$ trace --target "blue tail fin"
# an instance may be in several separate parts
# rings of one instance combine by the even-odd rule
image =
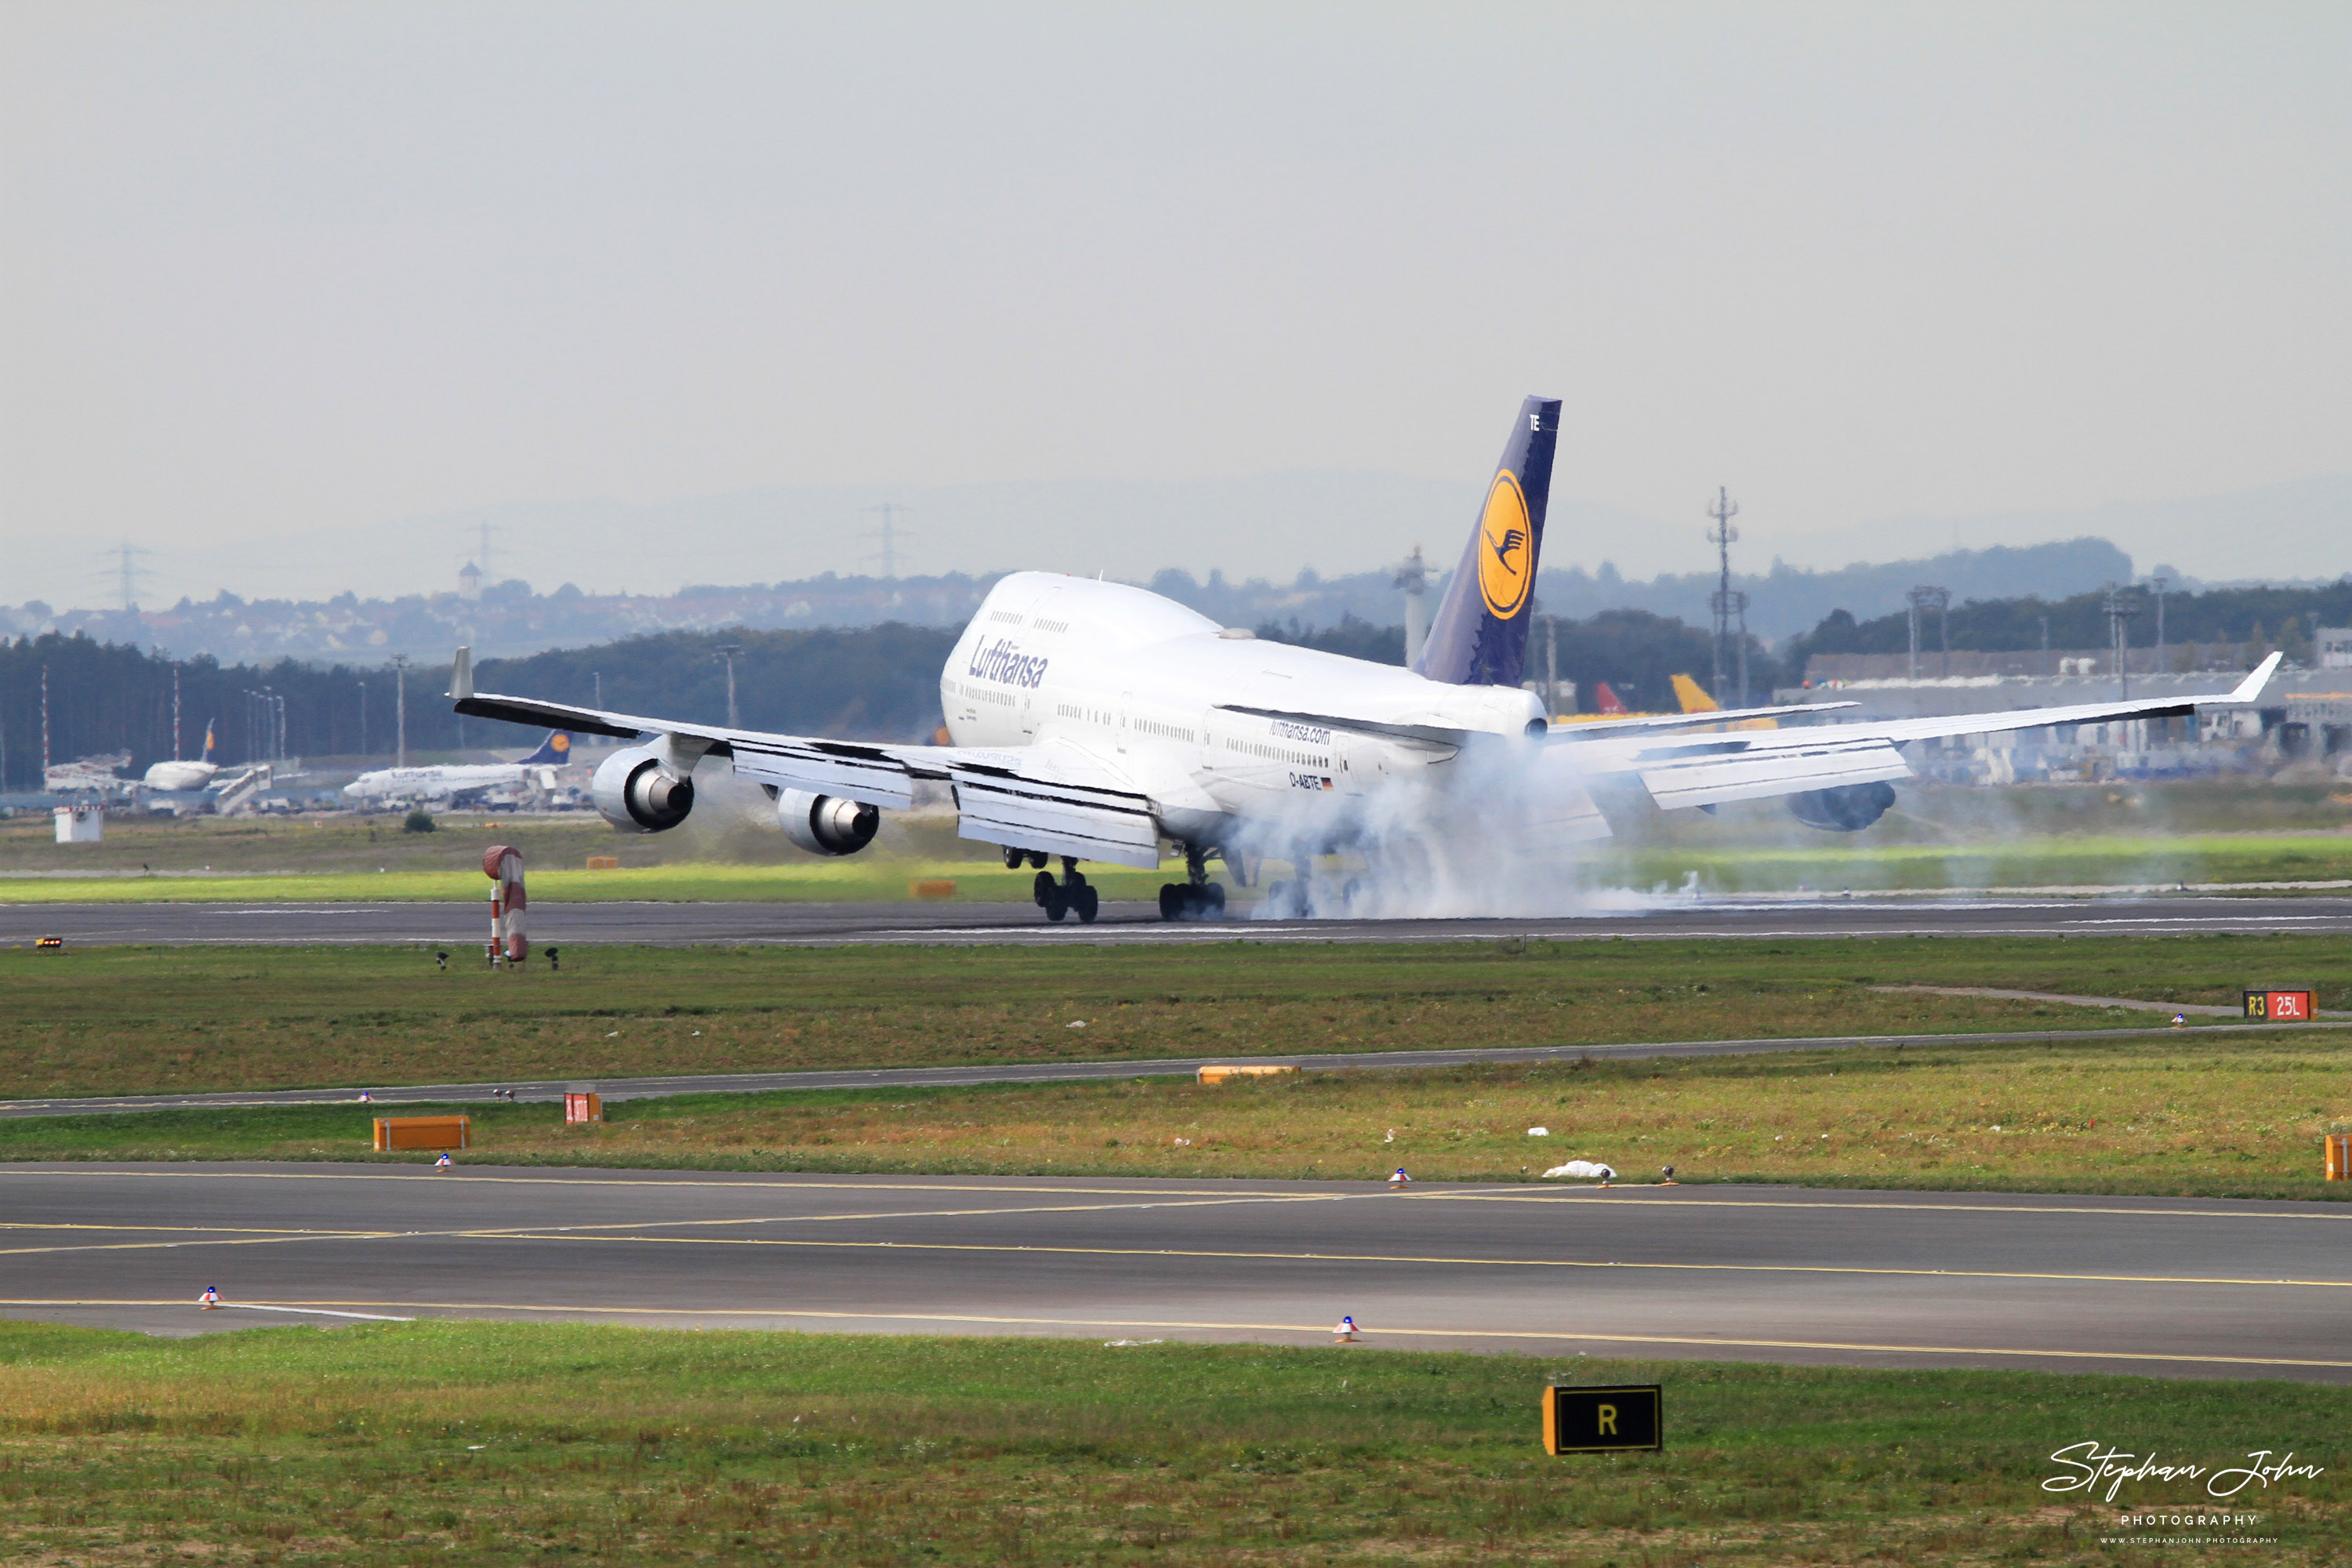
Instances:
[[[572,737],[570,732],[559,730],[551,731],[538,751],[521,760],[523,765],[554,764],[561,765],[570,763]]]
[[[1452,684],[1517,686],[1521,679],[1561,406],[1557,399],[1526,398],[1484,502],[1481,516],[1434,616],[1414,671],[1431,679]]]

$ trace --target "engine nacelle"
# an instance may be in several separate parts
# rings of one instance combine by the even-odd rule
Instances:
[[[867,847],[877,836],[880,820],[878,808],[869,804],[794,789],[780,789],[775,799],[779,822],[793,843],[807,851],[830,857],[855,854]]]
[[[694,803],[694,789],[690,777],[672,779],[663,773],[653,748],[641,746],[620,750],[601,763],[593,777],[592,793],[595,808],[614,828],[632,833],[656,833],[674,828],[687,819]]]
[[[1798,820],[1809,826],[1828,831],[1856,832],[1873,826],[1894,804],[1897,796],[1892,785],[1883,780],[1870,783],[1804,792],[1788,796],[1789,808]]]

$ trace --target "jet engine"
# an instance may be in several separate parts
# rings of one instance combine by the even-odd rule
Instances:
[[[862,850],[874,840],[879,826],[879,809],[869,804],[794,789],[780,789],[776,795],[776,809],[781,826],[793,844],[813,853],[843,857]]]
[[[1865,784],[1833,787],[1794,794],[1788,797],[1789,808],[1798,820],[1809,826],[1828,831],[1856,832],[1873,826],[1893,805],[1897,797],[1892,785],[1883,780]]]
[[[596,809],[614,828],[632,833],[657,833],[676,827],[688,817],[695,798],[691,777],[671,778],[663,773],[652,748],[641,746],[620,750],[601,762],[593,778],[592,794]]]

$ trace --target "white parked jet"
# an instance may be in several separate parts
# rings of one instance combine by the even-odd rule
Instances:
[[[153,790],[180,792],[202,790],[209,784],[219,769],[213,760],[215,746],[214,723],[208,719],[205,734],[205,742],[200,759],[159,761],[152,765],[143,777],[143,785]]]
[[[355,802],[445,800],[500,789],[530,787],[551,788],[554,770],[569,763],[572,736],[560,730],[551,733],[535,752],[515,763],[486,764],[446,764],[378,770],[362,773],[341,792]]]
[[[1850,832],[1876,822],[1895,798],[1890,782],[1912,775],[1899,748],[1912,740],[2189,713],[2200,703],[2247,703],[2277,667],[2276,655],[2228,694],[1912,720],[1726,731],[1727,720],[1820,711],[1788,708],[1624,719],[1549,727],[1537,696],[1519,689],[1560,404],[1527,399],[1419,658],[1409,670],[1256,639],[1140,588],[1056,574],[1017,573],[996,584],[950,657],[940,686],[950,746],[870,743],[745,731],[475,691],[469,649],[457,649],[451,695],[459,712],[632,740],[599,765],[593,789],[598,811],[623,832],[661,832],[683,822],[694,805],[694,770],[712,755],[766,787],[793,841],[820,854],[853,854],[874,840],[880,807],[908,807],[916,779],[950,784],[963,837],[1001,846],[1007,865],[1036,867],[1035,898],[1051,920],[1096,918],[1097,896],[1077,868],[1084,859],[1155,868],[1171,840],[1187,860],[1187,879],[1161,889],[1163,918],[1211,915],[1224,903],[1206,868],[1213,857],[1245,886],[1265,855],[1306,868],[1319,852],[1353,849],[1374,869],[1372,897],[1300,882],[1267,891],[1276,910],[1397,910],[1378,888],[1432,875],[1451,878],[1457,903],[1476,904],[1482,877],[1543,864],[1565,844],[1611,832],[1588,786],[1642,789],[1665,809],[1784,795],[1800,822]]]

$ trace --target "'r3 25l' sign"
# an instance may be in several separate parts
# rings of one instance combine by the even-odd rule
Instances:
[[[2314,1019],[2314,993],[2308,990],[2246,990],[2242,993],[2245,1018],[2257,1020],[2308,1022]]]

